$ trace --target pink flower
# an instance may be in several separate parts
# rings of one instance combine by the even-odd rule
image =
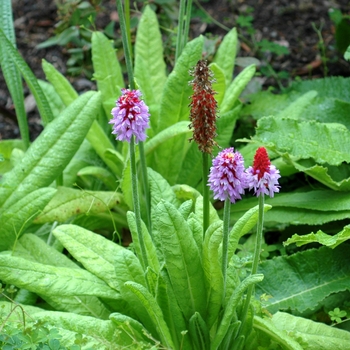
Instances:
[[[253,166],[251,166],[246,170],[248,181],[249,190],[254,188],[255,193],[256,197],[263,193],[273,198],[275,192],[279,192],[279,188],[278,179],[282,176],[280,176],[279,172],[274,165],[271,165],[266,149],[264,147],[260,147],[256,152],[254,159]]]
[[[227,148],[219,153],[213,161],[213,165],[210,170],[208,186],[209,185],[214,194],[214,199],[219,199],[223,201],[229,198],[231,203],[235,203],[237,199],[241,199],[241,195],[244,194],[244,191],[247,186],[247,183],[243,157],[239,152],[234,152],[234,148]]]
[[[149,124],[149,110],[144,101],[140,100],[141,92],[137,90],[122,89],[122,94],[116,102],[116,106],[112,109],[111,113],[113,117],[108,124],[113,124],[113,129],[112,134],[115,134],[117,140],[130,142],[132,136],[135,136],[135,142],[144,141],[146,138],[146,134],[145,130],[150,127]]]

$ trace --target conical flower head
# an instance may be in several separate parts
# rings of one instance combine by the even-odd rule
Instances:
[[[247,186],[247,182],[243,156],[238,152],[234,152],[234,148],[229,148],[220,152],[213,161],[213,164],[210,170],[208,186],[209,185],[214,194],[214,199],[219,199],[223,201],[229,198],[231,203],[235,203],[237,199],[241,199],[241,195],[244,194],[244,191]]]
[[[113,117],[108,124],[113,124],[113,129],[112,134],[115,134],[117,140],[130,142],[132,136],[135,136],[135,142],[144,141],[146,138],[146,129],[149,128],[149,110],[146,104],[140,98],[142,93],[138,90],[121,89],[122,94],[116,102],[116,106],[112,109],[111,113]]]
[[[211,154],[214,145],[217,145],[214,139],[217,136],[216,131],[216,123],[217,103],[214,97],[216,92],[212,90],[212,84],[214,81],[212,72],[207,65],[206,60],[200,60],[190,73],[194,78],[190,83],[193,88],[192,100],[189,106],[191,107],[190,118],[191,123],[189,127],[193,129],[193,140],[197,143],[201,152],[205,152]]]
[[[275,166],[271,164],[266,150],[264,147],[260,147],[256,152],[254,159],[253,166],[250,166],[246,171],[248,178],[248,183],[249,189],[253,189],[257,197],[262,193],[273,197],[275,192],[279,192],[280,187],[278,183],[278,179],[280,178],[279,170],[277,170]]]

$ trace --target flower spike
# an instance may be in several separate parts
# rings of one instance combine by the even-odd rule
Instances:
[[[122,94],[116,102],[116,106],[112,109],[111,113],[113,117],[108,124],[113,124],[113,129],[112,134],[115,134],[117,140],[130,142],[132,136],[135,136],[135,142],[144,141],[146,138],[146,129],[149,128],[149,115],[150,117],[148,106],[140,98],[142,93],[138,90],[121,89]]]
[[[269,197],[274,197],[274,193],[279,192],[280,187],[277,180],[281,177],[278,170],[275,166],[271,164],[266,150],[264,147],[260,147],[256,152],[254,159],[253,166],[250,166],[246,171],[248,178],[248,183],[249,189],[254,189],[255,195],[258,196],[262,193],[271,196]]]
[[[223,201],[229,198],[231,203],[235,203],[237,199],[241,199],[241,195],[244,194],[244,191],[247,186],[247,181],[246,174],[244,171],[244,160],[242,155],[238,152],[234,152],[234,148],[231,147],[221,151],[213,161],[213,165],[210,170],[208,186],[209,185],[214,194],[214,199],[219,199]]]
[[[190,118],[191,123],[189,127],[193,129],[193,136],[190,140],[194,140],[198,145],[201,152],[211,154],[213,147],[218,144],[213,140],[217,136],[216,131],[216,123],[217,103],[214,97],[216,93],[212,88],[212,83],[214,82],[213,75],[205,60],[200,60],[194,68],[189,72],[194,78],[190,83],[193,88],[192,100],[189,106],[191,107]]]

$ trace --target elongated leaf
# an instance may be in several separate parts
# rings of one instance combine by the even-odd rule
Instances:
[[[110,320],[117,326],[118,330],[121,329],[125,334],[120,335],[122,341],[118,343],[124,346],[133,345],[135,341],[138,343],[146,342],[150,342],[150,337],[147,337],[147,331],[141,323],[134,319],[125,315],[118,313],[114,313],[110,315]]]
[[[11,161],[11,156],[13,152],[15,149],[23,151],[25,150],[25,147],[22,141],[23,140],[14,139],[16,140],[1,140],[0,143],[0,160],[1,158],[0,167],[0,174],[2,175],[9,171],[13,168],[13,165]]]
[[[205,350],[210,348],[209,347],[210,341],[209,332],[208,328],[205,322],[201,316],[197,311],[191,318],[189,322],[189,330],[191,338],[192,338],[196,348]]]
[[[334,235],[327,234],[320,230],[315,233],[305,234],[307,235],[301,235],[295,234],[284,243],[284,245],[289,245],[295,243],[298,247],[307,244],[316,242],[325,246],[332,248],[334,248],[350,238],[350,225],[348,225],[343,228],[345,229]]]
[[[188,134],[188,136],[191,132],[189,129],[189,121],[181,121],[177,123],[174,123],[176,124],[170,126],[158,133],[156,135],[146,142],[145,147],[145,154],[148,155],[153,152],[156,148],[163,144],[164,142],[173,137],[183,134]]]
[[[260,318],[262,317],[255,316],[253,325],[254,329],[264,333],[268,334],[269,338],[272,338],[286,350],[303,350],[303,348],[298,341],[293,339],[290,335],[280,329],[283,327],[276,327],[278,326],[270,321],[271,320]]]
[[[12,284],[20,288],[23,288],[36,293],[45,295],[62,296],[88,295],[114,299],[120,299],[120,294],[107,286],[107,284],[87,271],[80,269],[74,269],[62,267],[57,267],[36,263],[32,261],[9,255],[0,255],[0,279],[6,283]]]
[[[42,60],[42,67],[44,71],[46,78],[53,86],[63,102],[67,106],[73,102],[74,100],[78,98],[78,94],[68,80],[59,72],[58,72],[54,66],[45,60]]]
[[[175,295],[179,305],[186,318],[189,319],[197,311],[206,318],[206,300],[204,272],[203,271],[196,243],[191,235],[191,231],[185,220],[172,204],[163,201],[159,203],[156,209],[156,215],[158,219],[154,224],[160,234],[163,252],[165,259],[166,265]]]
[[[77,315],[73,313],[66,312],[44,311],[43,311],[32,314],[34,318],[43,322],[46,322],[59,328],[68,330],[89,338],[93,338],[95,342],[93,349],[102,348],[107,345],[111,347],[116,344],[122,344],[121,340],[127,339],[126,334],[118,334],[116,325],[111,320],[100,320],[92,317]]]
[[[350,332],[343,330],[310,320],[281,312],[278,312],[272,316],[272,322],[276,328],[283,332],[285,338],[286,330],[291,337],[303,344],[307,344],[307,348],[311,350],[342,350],[349,349],[350,339]],[[296,349],[295,347],[291,349]]]
[[[229,85],[232,79],[234,66],[236,55],[238,43],[237,32],[236,28],[234,28],[227,34],[226,34],[215,55],[213,62],[217,64],[221,68],[224,73],[225,77],[226,85],[227,87]]]
[[[103,319],[108,319],[110,312],[102,302],[96,296],[73,296],[75,297],[67,296],[49,296],[40,294],[42,295],[39,296],[55,309],[61,311],[73,312],[81,315],[92,316]],[[31,257],[38,263],[76,269],[80,269],[77,265],[65,255],[59,252],[55,249],[47,244],[37,236],[32,234],[25,234],[20,238],[19,243],[29,252]]]
[[[55,236],[70,253],[78,261],[89,271],[96,276],[97,276],[107,283],[111,288],[119,290],[119,283],[115,271],[115,264],[116,255],[124,248],[116,244],[99,235],[75,225],[60,225],[53,232]]]
[[[179,183],[184,183],[195,188],[199,188],[202,178],[203,171],[202,168],[202,163],[203,159],[202,154],[199,150],[197,143],[191,142],[190,146],[188,150],[182,163],[182,166],[176,182]]]
[[[6,37],[0,28],[0,43],[2,48],[4,48],[4,52],[11,57],[12,61],[16,64],[17,68],[21,73],[29,87],[34,97],[41,117],[43,121],[44,125],[46,125],[53,120],[53,116],[50,107],[44,94],[39,85],[35,76],[26,63],[16,50],[13,45]]]
[[[169,76],[165,85],[161,102],[157,132],[159,132],[180,121],[188,120],[189,116],[189,97],[192,92],[192,88],[188,83],[191,78],[188,72],[197,62],[201,57],[203,42],[203,37],[198,37],[187,44],[178,61],[173,71]],[[157,149],[155,153],[154,164],[154,170],[158,171],[171,185],[176,182],[177,175],[180,171],[182,161],[189,147],[186,136],[180,135],[170,139],[163,143],[162,147]]]
[[[55,195],[38,217],[36,218],[35,222],[41,224],[41,223],[57,221],[60,222],[64,222],[73,216],[84,214],[95,214],[105,212],[111,208],[119,205],[123,200],[121,194],[116,192],[98,191],[87,191],[89,192],[63,187],[59,187]]]
[[[169,328],[175,347],[175,349],[181,348],[182,345],[184,349],[192,349],[192,343],[189,338],[188,334],[184,334],[188,328],[187,324],[177,302],[168,274],[165,268],[163,268],[160,273],[158,280],[156,295],[157,302],[162,311],[164,319]]]
[[[162,312],[153,296],[150,294],[146,288],[136,283],[132,282],[126,282],[124,286],[125,290],[129,291],[128,293],[123,291],[123,294],[126,293],[125,296],[142,322],[148,330],[153,330],[153,334],[155,337],[154,331],[155,331],[163,345],[169,348],[174,348],[174,347],[169,330],[165,322],[163,317]]]
[[[218,104],[219,109],[220,109],[221,103],[224,97],[226,90],[226,84],[224,72],[216,63],[211,63],[209,66],[212,71],[213,72],[215,81],[213,83],[212,87],[215,92],[216,92],[215,96],[214,96]]]
[[[305,159],[312,158],[318,163],[322,164],[327,163],[331,165],[339,165],[343,162],[350,162],[350,154],[347,147],[350,143],[350,133],[348,129],[340,124],[322,123],[318,123],[314,121],[308,122],[302,122],[292,119],[278,119],[271,117],[265,117],[258,121],[257,133],[255,139],[265,144],[273,145],[274,149],[281,153],[287,153],[297,159]]]
[[[228,257],[228,261],[230,261],[238,246],[239,240],[241,237],[251,231],[256,224],[258,220],[258,211],[259,209],[257,205],[247,211],[243,216],[239,218],[231,230],[229,234]],[[272,208],[270,205],[264,204],[264,212],[266,212]]]
[[[223,100],[220,109],[220,113],[225,113],[231,110],[234,106],[241,93],[252,78],[254,76],[256,68],[255,65],[250,65],[243,70],[234,80],[227,89]]]
[[[111,41],[100,31],[96,31],[92,33],[91,43],[92,45],[92,57],[94,72],[93,76],[97,83],[98,89],[101,93],[103,100],[107,100],[113,98],[116,100],[120,95],[120,88],[124,87],[124,82],[121,68]]]
[[[207,325],[210,330],[212,326],[217,319],[222,304],[223,294],[223,277],[221,263],[221,255],[219,251],[219,247],[222,241],[223,233],[223,224],[220,220],[210,225],[206,232],[203,244],[203,253],[202,258],[203,264],[203,268],[206,278],[208,294],[208,310]]]
[[[336,191],[350,191],[350,178],[347,173],[346,175],[341,174],[341,168],[337,166],[337,172],[332,174],[330,165],[327,167],[318,165],[313,162],[307,161],[292,161],[291,164],[293,164],[296,169],[303,172],[312,177],[326,186]],[[335,174],[338,179],[339,175],[347,176],[339,181],[332,178]]]
[[[340,291],[349,290],[350,282],[350,258],[348,253],[348,249],[345,245],[341,245],[336,248],[332,249],[325,247],[309,250],[286,257],[280,257],[266,261],[260,265],[259,271],[265,275],[265,280],[256,287],[256,293],[257,297],[264,293],[273,296],[268,302],[268,310],[273,313],[279,310],[285,310],[289,309],[293,311],[303,312],[308,309],[313,310],[323,299],[329,295]]]
[[[3,206],[8,206],[12,204],[29,193],[39,188],[49,186],[63,170],[74,154],[83,140],[95,117],[99,106],[99,94],[94,92],[89,92],[82,95],[63,112],[61,116],[49,124],[28,150],[20,163],[11,171],[5,175],[0,190],[0,204]]]
[[[151,124],[156,123],[158,119],[152,119],[155,117],[152,112],[152,106],[159,104],[159,97],[162,96],[163,91],[166,80],[166,66],[164,60],[162,38],[159,28],[158,20],[156,15],[150,6],[146,6],[140,20],[138,27],[135,45],[135,77],[143,94],[146,104],[150,106],[151,114]]]
[[[264,276],[260,274],[258,275],[251,275],[241,282],[232,295],[225,309],[224,314],[219,327],[215,336],[212,342],[211,347],[212,350],[217,349],[223,340],[229,328],[234,315],[236,311],[237,306],[242,297],[244,292],[249,286],[257,283],[263,280]]]
[[[30,144],[28,127],[26,113],[24,103],[24,97],[21,77],[15,63],[10,55],[6,52],[5,48],[2,44],[0,47],[0,63],[3,74],[12,99],[15,106],[18,123],[23,143],[26,149],[28,148]],[[15,36],[13,21],[12,4],[11,0],[4,0],[0,2],[0,11],[1,17],[0,24],[0,28],[13,46],[16,47]]]
[[[23,232],[24,230],[44,208],[54,195],[56,191],[55,189],[45,187],[43,188],[34,190],[34,191],[20,199],[9,207],[5,208],[0,211],[0,225],[1,229],[0,236],[0,251],[7,249],[11,249],[15,242]]]
[[[142,234],[146,249],[147,259],[150,267],[154,271],[158,272],[160,268],[160,264],[159,261],[162,261],[162,257],[157,249],[155,244],[152,239],[144,222],[142,222]],[[136,254],[141,257],[141,250],[140,243],[138,239],[136,223],[135,215],[133,212],[129,211],[127,215],[128,224],[133,238],[133,243],[135,247]]]

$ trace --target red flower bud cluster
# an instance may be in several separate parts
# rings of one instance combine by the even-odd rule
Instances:
[[[193,130],[193,136],[190,140],[194,140],[198,145],[201,152],[212,153],[213,147],[218,144],[213,140],[217,136],[216,131],[216,123],[217,103],[214,97],[216,93],[212,88],[212,83],[214,82],[213,75],[205,60],[200,60],[194,68],[189,72],[194,78],[190,83],[193,88],[192,100],[189,106],[191,107],[190,116],[191,123],[189,127]]]

